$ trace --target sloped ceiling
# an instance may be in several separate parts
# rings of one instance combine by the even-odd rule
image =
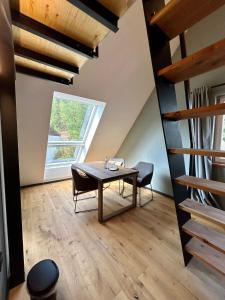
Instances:
[[[112,33],[102,42],[99,49],[100,53],[98,59],[87,62],[81,70],[79,77],[75,77],[74,85],[68,87],[48,81],[43,80],[24,75],[17,74],[16,84],[17,100],[17,109],[19,153],[21,185],[25,185],[43,182],[45,160],[52,96],[54,91],[63,92],[106,102],[106,108],[87,156],[87,160],[100,160],[107,156],[111,156],[115,155],[136,119],[146,101],[154,88],[154,83],[150,58],[145,24],[142,4],[142,0],[137,0],[120,20],[119,25],[120,30],[116,34]]]

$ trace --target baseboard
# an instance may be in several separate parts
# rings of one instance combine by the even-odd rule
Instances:
[[[54,183],[61,182],[69,180],[71,180],[71,177],[69,177],[67,178],[61,179],[49,181],[46,181],[38,183],[26,185],[24,185],[20,187],[21,189],[26,188],[28,188],[42,185]]]
[[[174,199],[171,195],[164,193],[154,189],[152,189],[153,191],[154,192],[166,197],[171,198],[169,199]],[[148,187],[144,187],[149,190],[151,189]]]
[[[57,180],[47,181],[39,183],[32,184],[28,185],[21,186],[21,189],[26,188],[28,188],[42,185],[54,183],[66,181],[71,179],[71,177],[69,178],[59,179]],[[163,196],[167,197],[171,199],[175,199],[172,196],[167,194],[154,189],[153,188],[153,192],[157,193]],[[149,186],[144,188],[150,190]]]

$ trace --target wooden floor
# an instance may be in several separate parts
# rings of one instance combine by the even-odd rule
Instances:
[[[184,268],[179,240],[174,207],[172,200],[154,193],[154,200],[144,208],[137,208],[111,220],[104,225],[97,223],[97,212],[82,213],[77,215],[73,214],[73,204],[71,194],[71,180],[58,183],[49,184],[30,188],[22,189],[23,224],[24,236],[24,245],[26,272],[38,261],[45,258],[53,258],[57,263],[60,270],[60,277],[58,285],[58,300],[128,300],[132,299],[149,300],[153,299],[158,300],[190,300],[194,299],[211,300],[220,300],[225,299],[225,281],[223,277],[196,260],[192,260],[188,267]],[[118,186],[116,182],[104,191],[106,211],[121,207],[122,203],[127,204],[126,200],[121,200],[118,196]],[[11,291],[9,300],[25,300],[29,299],[26,292],[25,283]],[[96,206],[96,199],[87,201],[81,201],[80,208]],[[148,199],[151,193],[146,189],[143,193],[143,199]]]

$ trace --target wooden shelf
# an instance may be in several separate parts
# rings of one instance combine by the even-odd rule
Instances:
[[[218,195],[225,196],[225,183],[215,181],[211,180],[204,179],[192,176],[188,176],[184,175],[175,179],[175,182],[181,185],[183,185],[194,188],[199,189],[213,193]]]
[[[186,80],[193,77],[209,71],[215,69],[224,65],[225,63],[225,38],[193,54],[188,56],[181,60],[158,71],[158,76],[162,76],[171,82],[175,83]]]
[[[170,154],[183,154],[198,155],[202,156],[219,157],[225,157],[225,151],[217,150],[198,149],[186,148],[173,148],[168,150]]]
[[[182,230],[193,237],[195,237],[210,245],[212,247],[221,252],[225,253],[225,233],[222,233],[215,230],[207,227],[193,220],[190,220],[182,226]]]
[[[173,112],[166,113],[162,115],[164,119],[173,120],[175,121],[180,120],[188,119],[193,118],[201,118],[209,116],[221,115],[225,114],[225,103],[214,104],[216,105],[202,106],[204,107],[190,109]]]
[[[189,199],[187,199],[185,200],[179,204],[179,207],[183,210],[189,213],[200,217],[208,220],[216,224],[218,224],[224,226],[225,226],[225,211],[206,205],[201,204],[196,201]]]
[[[224,275],[225,275],[225,254],[222,253],[218,251],[204,243],[200,241],[195,238],[192,238],[188,243],[185,248],[187,252],[215,269]]]
[[[183,32],[199,21],[205,17],[210,14],[221,6],[225,4],[225,0],[197,0],[199,1],[193,0],[182,0],[184,1],[176,0],[171,0],[167,5],[154,16],[150,19],[150,25],[154,25],[154,24],[158,25],[165,34],[171,39]]]

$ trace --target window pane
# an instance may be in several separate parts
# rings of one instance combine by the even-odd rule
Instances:
[[[47,164],[58,163],[67,162],[76,161],[80,148],[79,146],[52,146],[48,145],[46,158],[46,162]]]
[[[62,141],[79,140],[83,140],[87,127],[94,105],[92,104],[87,104],[76,101],[53,98],[51,117],[49,133],[48,141]]]

